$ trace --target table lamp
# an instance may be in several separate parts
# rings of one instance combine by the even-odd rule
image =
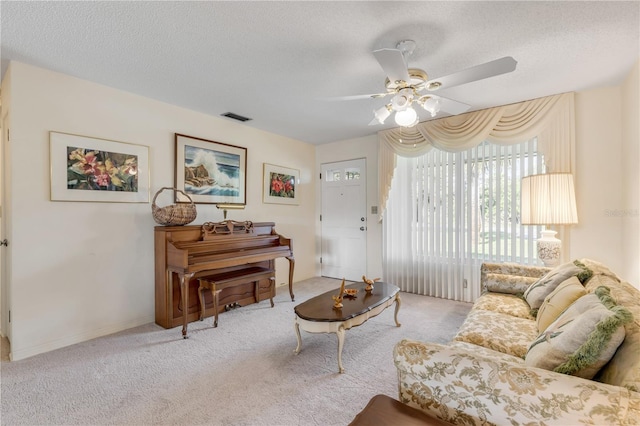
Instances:
[[[521,179],[521,219],[523,225],[566,225],[578,223],[573,176],[571,173],[550,173],[527,176]],[[561,241],[555,237],[557,231],[546,229],[541,232],[541,238],[537,240],[538,258],[543,261],[545,266],[554,266],[559,265],[561,249]]]

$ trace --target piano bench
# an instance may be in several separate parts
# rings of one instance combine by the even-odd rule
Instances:
[[[271,307],[274,307],[273,297],[275,290],[275,269],[254,266],[227,272],[219,273],[198,278],[199,284],[198,292],[200,304],[200,320],[204,320],[205,304],[203,291],[208,290],[212,292],[214,307],[214,327],[217,327],[218,321],[219,293],[225,288],[241,285],[250,282],[254,282],[254,296],[257,304],[259,301],[259,281],[265,279],[270,279],[270,299]]]

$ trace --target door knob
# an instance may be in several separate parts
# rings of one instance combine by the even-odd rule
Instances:
[[[365,218],[363,217],[362,216],[360,220],[363,222],[365,221]]]
[[[365,227],[363,226],[361,226],[360,229],[361,231],[365,231]]]
[[[0,246],[8,246],[8,241],[6,238],[1,241],[0,242]]]

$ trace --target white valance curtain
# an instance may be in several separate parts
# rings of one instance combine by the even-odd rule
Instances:
[[[379,198],[381,217],[384,213],[396,163],[396,155],[407,157],[415,157],[425,154],[433,147],[450,152],[463,151],[474,147],[487,140],[493,143],[505,145],[525,141],[537,136],[538,140],[538,148],[544,155],[547,172],[574,172],[575,154],[575,134],[574,93],[566,93],[504,106],[492,108],[421,123],[411,128],[395,128],[379,132]]]

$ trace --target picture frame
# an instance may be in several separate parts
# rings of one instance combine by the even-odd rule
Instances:
[[[247,148],[175,133],[175,187],[188,195],[195,204],[227,204],[246,205],[246,182]],[[190,201],[182,194],[176,192],[176,202],[186,202]]]
[[[299,190],[300,174],[299,170],[275,165],[264,162],[263,187],[263,202],[266,203],[295,205],[299,205]]]
[[[150,198],[149,146],[54,131],[50,131],[50,201],[111,202],[148,203]]]

